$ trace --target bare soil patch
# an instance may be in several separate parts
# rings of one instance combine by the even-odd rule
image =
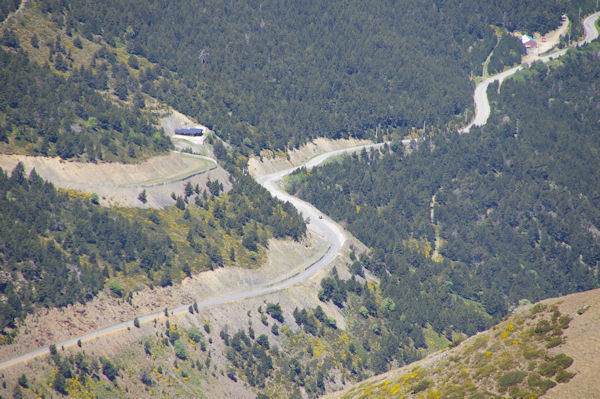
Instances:
[[[570,21],[566,19],[561,26],[556,29],[545,34],[535,33],[533,37],[538,44],[538,48],[529,52],[529,53],[522,57],[521,63],[529,63],[533,62],[539,58],[539,56],[555,48],[559,43],[561,37],[566,35]],[[514,35],[520,38],[523,33],[521,32],[515,32]],[[545,41],[542,39],[545,38]]]
[[[318,138],[311,142],[304,145],[297,149],[290,150],[286,153],[281,152],[276,154],[270,151],[263,151],[260,156],[255,156],[251,157],[248,163],[248,168],[251,175],[257,177],[262,176],[299,165],[314,157],[324,153],[340,149],[373,143],[369,140],[351,139],[346,139],[334,140],[322,138]]]
[[[226,170],[209,161],[184,154],[172,153],[164,156],[154,157],[138,164],[106,163],[89,163],[66,161],[59,158],[53,158],[16,155],[0,155],[0,168],[10,172],[18,162],[23,162],[27,173],[34,168],[40,176],[53,183],[60,188],[99,194],[102,205],[113,206],[144,207],[163,207],[175,204],[170,194],[173,192],[181,194],[187,181],[204,187],[208,179],[221,181],[227,191],[231,187]],[[144,204],[137,199],[140,192],[145,189],[147,193],[148,202]]]
[[[560,384],[546,393],[545,397],[552,398],[600,398],[600,384],[598,380],[600,367],[600,288],[589,291],[570,295],[550,301],[557,304],[561,313],[569,315],[572,319],[568,329],[564,332],[566,339],[566,343],[558,347],[554,352],[559,353],[564,353],[574,359],[573,365],[568,369],[577,374],[566,384]],[[578,311],[583,313],[578,315]]]
[[[164,129],[165,133],[171,136],[175,135],[175,129],[182,128],[189,128],[196,127],[203,128],[205,132],[212,132],[208,127],[198,123],[187,116],[171,108],[169,108],[166,114],[160,118],[159,125]]]

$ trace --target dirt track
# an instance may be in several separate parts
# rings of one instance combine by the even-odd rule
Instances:
[[[0,359],[14,358],[23,353],[42,347],[42,352],[46,353],[48,344],[60,342],[68,347],[66,340],[108,327],[112,329],[100,335],[107,335],[112,331],[120,330],[119,323],[124,322],[130,325],[134,317],[152,313],[151,319],[160,316],[165,307],[173,310],[185,303],[183,310],[187,311],[187,307],[195,301],[199,303],[226,295],[233,295],[248,286],[258,286],[300,273],[323,255],[327,249],[327,243],[319,237],[310,235],[302,244],[287,240],[271,240],[269,244],[270,249],[267,261],[260,269],[249,269],[232,266],[196,274],[191,278],[185,278],[181,284],[170,287],[150,289],[146,288],[134,294],[132,305],[102,293],[91,301],[85,304],[78,303],[61,309],[54,308],[41,310],[34,315],[28,315],[21,327],[22,333],[17,336],[15,343],[9,346],[0,346]],[[146,320],[140,317],[140,321]]]

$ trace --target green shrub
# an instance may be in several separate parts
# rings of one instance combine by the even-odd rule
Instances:
[[[555,386],[556,384],[555,382],[549,379],[540,378],[542,377],[537,373],[533,373],[527,378],[527,383],[530,387],[539,389],[541,394],[545,393],[549,389]]]
[[[528,386],[532,387],[536,387],[540,385],[539,384],[541,380],[541,376],[537,373],[532,373],[528,376],[527,381]]]
[[[542,303],[537,303],[539,304],[534,305],[532,309],[531,310],[531,314],[532,316],[543,311],[547,308],[547,305]]]
[[[553,348],[562,344],[563,342],[563,341],[562,337],[553,337],[555,338],[551,338],[546,345],[547,350],[548,349]]]
[[[151,374],[149,371],[145,370],[142,372],[141,379],[140,377],[141,382],[147,386],[152,386],[153,384],[153,382],[151,378]]]
[[[562,315],[558,320],[558,322],[561,328],[564,329],[568,328],[569,324],[572,319],[568,316],[566,315]]]
[[[533,348],[527,348],[523,351],[523,355],[526,360],[530,360],[538,358],[542,356],[543,352],[543,350],[537,350]]]
[[[540,374],[546,377],[550,377],[554,375],[558,370],[558,365],[553,362],[543,362],[539,365],[538,370]]]
[[[171,344],[174,345],[176,341],[178,341],[180,337],[178,332],[175,330],[168,329],[170,330],[167,332],[168,338]]]
[[[109,360],[105,358],[100,358],[100,360],[102,364],[102,372],[110,381],[114,381],[116,377],[117,375],[118,377],[118,368]]]
[[[332,317],[328,317],[326,320],[326,325],[331,328],[334,329],[338,328],[337,327],[337,324],[336,319]]]
[[[109,281],[108,285],[111,293],[112,294],[117,297],[122,297],[123,293],[122,288],[118,282],[116,281]]]
[[[517,385],[516,385],[509,388],[508,393],[511,398],[528,398],[532,397],[528,391],[523,389],[521,389],[521,387]]]
[[[534,332],[541,335],[546,333],[551,330],[552,326],[548,320],[539,320],[534,329]]]
[[[539,387],[541,391],[541,394],[545,393],[548,390],[554,387],[557,384],[555,382],[549,379],[541,379],[541,381]]]
[[[589,308],[590,307],[589,305],[585,305],[585,306],[577,310],[577,314],[580,315],[581,315],[586,312]]]
[[[203,339],[203,334],[199,329],[198,327],[194,326],[191,327],[186,330],[187,334],[188,334],[189,338],[196,342],[201,342]]]
[[[573,362],[572,358],[566,355],[561,353],[553,357],[552,360],[560,369],[565,369],[569,367],[570,367]]]
[[[559,370],[555,378],[558,383],[565,383],[569,381],[575,374],[576,373],[572,373],[565,370]]]
[[[514,370],[506,373],[500,377],[499,376],[498,382],[501,387],[509,387],[515,385],[519,383],[524,379],[527,374],[523,371],[519,370]]]
[[[279,304],[268,303],[267,306],[266,311],[271,317],[280,322],[284,322],[284,317],[283,317],[281,308]]]
[[[368,318],[369,314],[369,312],[365,306],[361,306],[359,309],[359,311],[360,315],[364,318]]]
[[[496,371],[496,369],[493,365],[489,364],[478,368],[477,371],[474,376],[477,380],[480,380],[481,378],[485,378],[489,377],[492,373]]]
[[[181,340],[177,340],[176,342],[175,340],[174,348],[175,354],[178,358],[182,360],[186,360],[187,359],[187,355],[185,347],[182,341]]]
[[[18,385],[19,385],[25,389],[29,387],[28,382],[27,376],[24,374],[22,374],[18,379]]]
[[[428,379],[423,379],[413,387],[412,393],[414,394],[426,390],[432,383],[432,381]]]
[[[53,384],[53,388],[58,392],[64,395],[67,395],[68,393],[66,390],[66,382],[65,378],[62,373],[58,372],[57,372],[54,379]]]

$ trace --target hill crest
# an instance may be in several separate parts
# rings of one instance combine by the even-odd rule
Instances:
[[[595,382],[595,374],[600,366],[599,346],[600,332],[597,327],[600,316],[600,289],[588,291],[542,301],[537,304],[518,308],[505,320],[491,329],[471,337],[453,348],[437,352],[423,359],[405,366],[370,378],[341,391],[330,394],[326,398],[391,397],[465,397],[484,398],[507,394],[518,397],[535,397],[542,396],[550,398],[581,397],[599,397],[600,387]],[[562,361],[568,367],[551,369]],[[556,325],[564,327],[558,335]]]

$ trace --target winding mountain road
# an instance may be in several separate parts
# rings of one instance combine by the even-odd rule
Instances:
[[[282,200],[291,202],[301,213],[304,219],[310,218],[309,229],[325,237],[329,243],[329,247],[323,256],[303,270],[289,277],[273,281],[267,284],[249,287],[234,294],[219,296],[197,303],[198,308],[202,308],[275,292],[306,280],[333,261],[346,240],[346,235],[338,224],[321,214],[314,206],[283,191],[277,184],[283,177],[304,166],[310,168],[318,165],[331,157],[345,153],[360,151],[367,148],[378,148],[384,145],[383,143],[366,145],[333,151],[316,157],[299,166],[261,177],[258,180],[259,184],[263,185],[272,195]],[[133,327],[133,319],[124,322],[63,341],[54,344],[58,347],[70,347],[76,345],[79,340],[83,342],[118,332]],[[49,347],[43,347],[16,357],[0,362],[0,370],[48,353]],[[137,318],[140,323],[147,323],[164,316],[164,310]],[[188,312],[190,304],[185,304],[168,311],[175,314]],[[323,216],[322,220],[319,216]]]
[[[272,195],[283,201],[288,201],[294,205],[305,219],[310,218],[309,229],[325,237],[329,243],[329,247],[323,256],[304,270],[292,276],[261,285],[248,287],[234,294],[220,296],[197,303],[198,308],[202,308],[275,292],[306,280],[333,261],[346,240],[346,235],[339,225],[325,216],[312,205],[283,191],[277,184],[285,176],[302,167],[312,168],[322,163],[331,157],[346,153],[355,152],[370,148],[379,148],[385,144],[380,143],[360,146],[337,150],[320,155],[306,162],[302,165],[257,178],[257,182],[267,189]],[[490,109],[486,93],[487,88],[491,82],[501,81],[524,67],[518,66],[486,79],[476,87],[474,97],[476,108],[476,115],[473,121],[461,131],[468,132],[471,126],[481,126],[485,124],[490,114]],[[121,323],[60,342],[56,343],[56,347],[68,347],[76,345],[78,341],[84,341],[105,336],[133,327],[133,319]],[[44,347],[0,362],[0,370],[48,353],[48,347]],[[595,27],[595,22],[600,16],[600,11],[584,19],[585,39],[578,44],[587,44],[598,37],[598,33]],[[164,316],[164,311],[154,313],[139,317],[139,323],[146,323]],[[567,49],[564,49],[540,58],[543,63],[566,54]],[[191,304],[185,304],[169,311],[175,314],[186,312]],[[403,140],[403,144],[409,144],[411,140]]]
[[[475,126],[479,127],[485,125],[490,115],[490,107],[487,96],[487,87],[493,82],[497,82],[501,83],[506,78],[514,74],[529,64],[521,65],[512,68],[490,77],[484,80],[477,85],[474,92],[475,118],[465,128],[461,129],[461,133],[468,133],[471,127]],[[588,44],[598,38],[599,34],[595,26],[596,22],[600,16],[600,12],[597,12],[585,18],[583,22],[584,32],[584,39],[578,43],[578,46]],[[569,48],[564,48],[543,56],[536,57],[534,61],[540,61],[544,63],[562,56],[567,52]]]

